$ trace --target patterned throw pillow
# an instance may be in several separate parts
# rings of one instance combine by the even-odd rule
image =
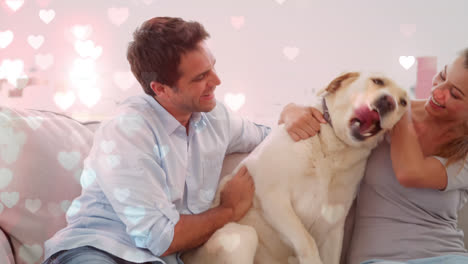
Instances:
[[[0,226],[11,239],[16,264],[34,264],[43,262],[44,242],[62,228],[66,226],[65,214],[73,199],[81,193],[81,187],[79,181],[84,161],[92,145],[93,132],[81,123],[66,116],[51,112],[34,110],[23,110],[0,107]]]

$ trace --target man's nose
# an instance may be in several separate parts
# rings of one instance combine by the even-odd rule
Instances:
[[[213,71],[211,81],[210,79],[210,84],[213,84],[211,85],[217,86],[221,84],[221,81],[216,72],[217,71]]]

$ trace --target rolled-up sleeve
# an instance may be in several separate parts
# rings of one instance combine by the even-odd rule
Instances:
[[[447,175],[447,187],[442,191],[448,191],[458,189],[468,189],[468,160],[462,160],[455,162],[451,163],[450,165],[446,166],[447,159],[441,157],[435,156],[436,160],[437,159],[445,166]]]
[[[166,179],[167,176],[161,165],[158,144],[154,132],[144,118],[136,112],[119,116],[105,123],[96,133],[92,150],[88,158],[85,162],[85,170],[88,170],[88,177],[82,177],[82,188],[88,187],[94,175],[98,185],[108,200],[119,219],[125,224],[126,231],[137,247],[149,249],[155,256],[161,256],[169,247],[172,242],[174,234],[174,228],[178,221],[180,216],[170,198],[170,194]]]

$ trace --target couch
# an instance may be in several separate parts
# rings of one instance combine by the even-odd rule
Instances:
[[[44,242],[57,231],[66,225],[65,214],[73,199],[81,193],[80,179],[83,162],[92,146],[94,130],[99,126],[99,122],[89,122],[83,123],[62,114],[46,111],[27,109],[17,109],[0,106],[0,264],[35,264],[42,263],[44,252]],[[246,154],[233,154],[225,158],[222,175],[228,174]],[[468,208],[461,211],[460,227],[468,231]],[[349,240],[349,231],[345,243]]]

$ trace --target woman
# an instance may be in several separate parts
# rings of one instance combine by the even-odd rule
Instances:
[[[362,182],[357,200],[354,230],[347,259],[349,264],[370,263],[384,263],[379,260],[399,261],[394,263],[468,263],[468,253],[463,244],[463,232],[457,229],[457,213],[464,205],[468,197],[468,48],[450,64],[446,66],[434,77],[431,97],[422,101],[412,101],[410,110],[394,128],[391,133],[391,144],[385,141],[374,150],[369,158],[364,178]]]
[[[462,231],[457,229],[457,212],[464,206],[468,196],[468,47],[454,61],[435,76],[430,98],[423,100],[413,100],[409,112],[399,121],[390,134],[392,140],[385,140],[371,153],[357,199],[352,240],[346,256],[347,264],[394,263],[436,263],[453,264],[468,263],[468,252],[464,247]],[[309,119],[309,127],[297,127],[287,130],[294,140],[304,139],[312,135],[319,123],[325,123],[322,116],[317,109],[311,108],[308,114],[304,114],[304,119]],[[296,111],[305,111],[297,107]]]

